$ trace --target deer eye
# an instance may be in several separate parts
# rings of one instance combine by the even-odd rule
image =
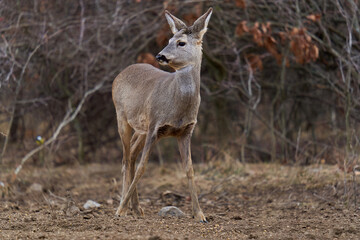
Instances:
[[[185,46],[187,44],[184,42],[180,42],[179,41],[178,46]]]

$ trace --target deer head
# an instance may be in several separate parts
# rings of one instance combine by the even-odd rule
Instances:
[[[212,7],[207,12],[196,20],[192,26],[187,27],[185,23],[171,14],[167,11],[165,11],[165,15],[168,22],[171,30],[174,35],[169,41],[169,43],[156,57],[160,64],[169,66],[177,70],[181,69],[190,65],[194,65],[200,61],[201,63],[202,49],[202,40],[207,28],[212,12]]]

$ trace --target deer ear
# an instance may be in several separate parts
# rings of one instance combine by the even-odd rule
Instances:
[[[208,24],[212,14],[213,10],[212,8],[209,8],[207,12],[196,20],[192,26],[192,31],[195,35],[196,33],[197,38],[201,40],[204,34],[206,33]]]
[[[165,16],[167,20],[171,30],[173,34],[174,34],[180,30],[182,29],[186,29],[187,27],[185,23],[176,17],[171,14],[166,9],[165,11]]]

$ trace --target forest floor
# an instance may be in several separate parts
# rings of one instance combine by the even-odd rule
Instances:
[[[38,168],[26,165],[7,193],[2,187],[2,197],[0,191],[0,239],[150,239],[154,240],[165,239],[360,239],[360,210],[355,208],[351,198],[346,206],[343,196],[343,174],[336,166],[322,165],[314,165],[306,167],[291,167],[272,164],[230,164],[216,162],[209,164],[195,164],[196,181],[199,191],[200,204],[209,222],[205,223],[196,222],[191,216],[191,204],[187,189],[186,176],[178,164],[167,164],[163,167],[151,162],[139,185],[140,202],[145,212],[145,217],[130,216],[119,218],[115,217],[115,212],[119,202],[119,194],[121,187],[121,164],[94,164],[56,167],[52,168]],[[179,207],[187,216],[182,218],[158,216],[158,211],[167,204]],[[99,208],[88,210],[83,209],[83,204],[90,199],[102,204]],[[10,175],[10,170],[3,170],[0,174],[0,181],[5,181]]]

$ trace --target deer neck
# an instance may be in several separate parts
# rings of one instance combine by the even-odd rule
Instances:
[[[201,59],[198,63],[191,65],[189,65],[175,72],[175,78],[177,86],[177,88],[179,91],[180,95],[185,96],[198,96],[200,92],[200,79]]]

